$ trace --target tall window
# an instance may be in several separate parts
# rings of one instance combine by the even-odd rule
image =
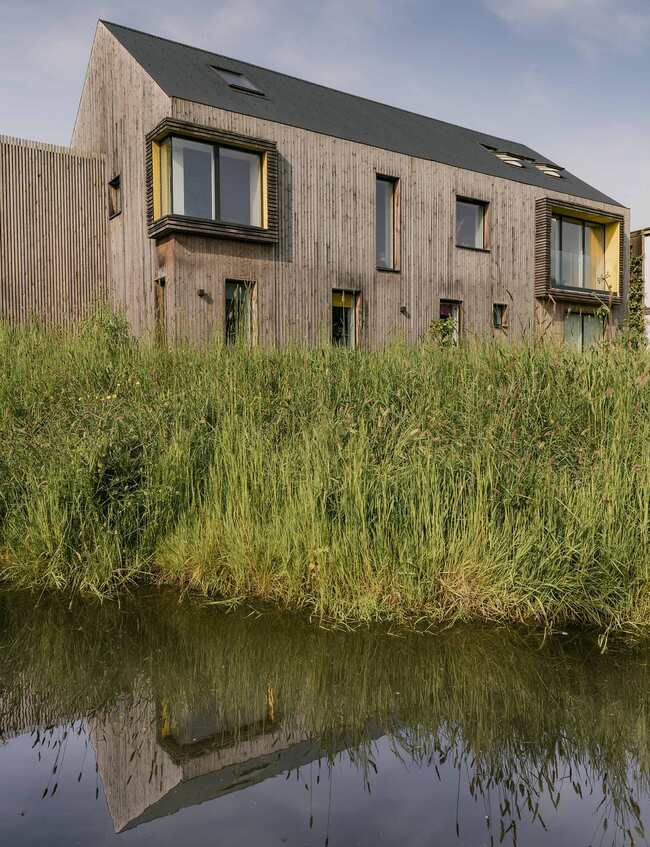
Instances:
[[[606,290],[608,286],[605,274],[605,224],[579,220],[554,214],[551,223],[551,281],[553,286],[568,288],[583,288],[595,290]]]
[[[221,223],[258,227],[262,227],[262,155],[256,152],[218,145],[177,137],[167,138],[160,146],[159,163],[159,183],[162,191],[157,216],[172,214],[217,221]]]
[[[396,181],[392,179],[377,177],[376,182],[376,267],[383,269],[396,269],[395,204]]]
[[[225,296],[225,344],[232,345],[238,343],[251,343],[253,335],[253,303],[254,283],[246,281],[227,280]]]
[[[604,318],[599,315],[587,313],[568,313],[565,318],[564,331],[566,344],[580,352],[584,352],[598,343],[603,339],[604,331]]]
[[[456,201],[456,246],[478,249],[486,249],[485,227],[486,204],[479,201],[460,199]]]
[[[357,321],[356,317],[357,295],[353,292],[334,290],[332,294],[332,345],[353,348],[357,346]]]

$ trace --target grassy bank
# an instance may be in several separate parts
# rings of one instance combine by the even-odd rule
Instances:
[[[495,619],[632,630],[650,625],[650,356],[616,349],[581,356],[549,347],[391,350],[372,355],[335,351],[167,351],[135,345],[117,320],[102,317],[64,338],[31,330],[0,330],[0,578],[19,586],[111,594],[137,581],[160,581],[195,588],[229,600],[264,599],[345,621]]]

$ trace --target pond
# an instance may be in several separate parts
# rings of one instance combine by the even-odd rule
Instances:
[[[384,630],[337,632],[297,617],[179,600],[172,593],[146,592],[117,603],[68,602],[10,593],[0,594],[0,844],[22,845],[329,845],[586,845],[646,843],[644,827],[650,813],[650,653],[612,648],[602,656],[593,639],[477,627],[459,627],[435,634],[407,634]]]

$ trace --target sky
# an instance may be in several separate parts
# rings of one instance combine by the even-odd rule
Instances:
[[[632,228],[650,226],[650,109],[647,102],[650,77],[650,0],[391,0],[158,0],[154,5],[121,0],[0,0],[0,133],[66,145],[70,139],[97,19],[103,18],[437,118],[524,143],[632,209]]]

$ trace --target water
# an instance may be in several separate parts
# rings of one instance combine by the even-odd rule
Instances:
[[[645,843],[644,825],[650,811],[650,677],[647,653],[619,650],[601,656],[593,643],[567,637],[543,641],[540,635],[481,628],[460,628],[434,635],[405,637],[384,631],[341,633],[273,613],[226,613],[221,607],[179,602],[168,593],[140,595],[123,604],[65,603],[0,593],[0,845],[17,845],[301,845],[588,845]]]

